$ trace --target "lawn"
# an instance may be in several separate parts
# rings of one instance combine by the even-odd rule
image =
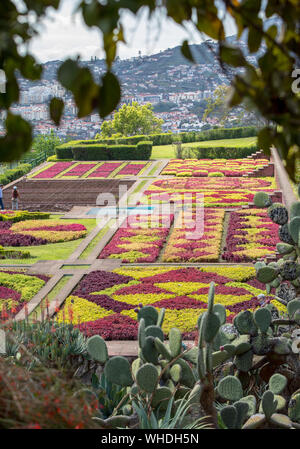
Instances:
[[[197,147],[246,147],[250,146],[255,145],[257,141],[257,137],[245,137],[247,138],[230,139],[214,140],[197,142],[185,143],[182,146],[186,148]],[[152,152],[151,159],[174,158],[176,157],[175,152],[175,145],[168,145],[154,146]]]
[[[5,265],[12,264],[33,264],[40,260],[64,260],[68,258],[75,250],[81,243],[84,239],[80,239],[74,240],[61,243],[55,243],[37,246],[26,247],[17,247],[18,250],[22,251],[29,251],[33,257],[26,259],[8,259],[1,261],[0,265],[1,267],[1,263]],[[75,220],[62,219],[62,223],[68,223],[72,222],[84,225],[87,229],[89,234],[96,225],[96,219],[73,219]],[[51,215],[50,218],[57,219],[61,217],[60,215]],[[16,249],[16,247],[8,247],[5,249]]]

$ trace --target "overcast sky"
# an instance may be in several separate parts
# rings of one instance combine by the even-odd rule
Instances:
[[[56,11],[50,8],[48,16],[43,22],[40,35],[33,40],[30,48],[39,61],[43,62],[51,60],[62,59],[79,55],[84,61],[96,56],[103,59],[104,55],[101,43],[99,30],[86,27],[79,13],[74,16],[73,12],[79,0],[63,0],[60,9]],[[118,54],[121,58],[127,58],[138,56],[138,52],[141,51],[143,55],[149,55],[168,48],[180,45],[184,39],[188,39],[190,43],[201,43],[201,37],[190,27],[186,32],[173,21],[162,16],[157,16],[149,23],[147,19],[147,10],[143,10],[137,20],[133,15],[128,14],[124,17],[126,45],[120,43]],[[233,34],[234,29],[231,23],[226,22],[226,34]]]

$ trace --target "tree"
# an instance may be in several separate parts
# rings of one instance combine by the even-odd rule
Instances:
[[[247,118],[248,124],[263,125],[263,121],[258,117],[256,113],[249,108],[246,104],[246,102],[242,103],[235,107],[230,108],[228,102],[228,98],[231,92],[230,86],[224,84],[217,87],[213,93],[213,95],[207,99],[207,103],[206,108],[203,114],[202,120],[206,121],[205,120],[213,115],[218,117],[221,124],[224,125],[229,117],[229,112],[234,112],[237,116],[236,122],[238,123],[242,121],[245,125],[245,115]]]
[[[55,153],[55,147],[61,144],[62,140],[56,135],[53,129],[51,129],[50,133],[45,135],[39,135],[33,139],[32,150],[36,153],[44,153],[48,156],[54,155]]]
[[[105,138],[115,136],[113,135],[122,136],[143,135],[156,134],[162,132],[162,124],[165,122],[154,115],[151,103],[144,105],[140,105],[136,102],[132,102],[131,105],[124,104],[114,115],[112,120],[103,122],[101,129],[101,133],[100,138]]]
[[[95,82],[89,68],[80,66],[80,61],[68,59],[61,64],[58,73],[58,81],[73,94],[78,111],[78,117],[83,117],[96,110],[103,119],[118,106],[121,95],[120,83],[112,71],[113,62],[116,58],[119,43],[126,43],[124,36],[124,21],[128,16],[125,11],[137,16],[142,8],[149,10],[149,21],[158,10],[163,10],[168,17],[184,28],[188,23],[194,27],[195,33],[200,33],[218,42],[218,57],[225,72],[229,66],[235,68],[244,68],[234,78],[229,102],[230,106],[237,106],[246,100],[252,110],[258,111],[271,125],[264,127],[258,134],[258,145],[268,152],[272,143],[278,148],[290,175],[294,178],[295,160],[300,157],[300,100],[299,93],[300,69],[296,70],[300,61],[300,4],[298,0],[140,0],[133,1],[123,0],[107,0],[103,2],[96,0],[82,0],[78,7],[87,26],[99,28],[106,57],[107,71],[102,77],[99,83]],[[18,158],[31,147],[32,135],[31,125],[19,116],[11,112],[11,106],[19,100],[19,86],[17,78],[18,70],[25,79],[34,80],[40,79],[42,72],[42,65],[38,64],[30,52],[30,41],[36,34],[42,18],[46,13],[48,7],[59,8],[61,0],[25,0],[18,2],[11,0],[2,0],[0,4],[1,31],[0,69],[4,70],[7,80],[6,93],[0,94],[0,108],[8,112],[5,123],[6,135],[0,139],[0,152],[2,161],[10,161]],[[236,26],[238,40],[243,36],[247,36],[247,49],[250,54],[256,54],[259,49],[258,66],[246,59],[241,49],[227,42],[225,38],[224,23],[229,17]],[[53,98],[50,104],[50,114],[55,123],[59,124],[64,106],[61,99]],[[186,39],[181,48],[183,54],[189,61],[194,62],[193,55]]]

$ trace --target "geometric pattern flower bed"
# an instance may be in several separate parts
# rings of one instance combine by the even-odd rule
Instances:
[[[128,164],[123,168],[116,174],[116,178],[128,176],[138,176],[143,169],[145,168],[148,163],[147,162],[143,163],[133,163],[133,162]]]
[[[122,165],[122,162],[105,162],[101,165],[94,171],[88,175],[88,178],[106,178],[114,171]]]
[[[64,242],[78,239],[86,236],[87,231],[84,225],[76,223],[61,224],[63,223],[59,220],[46,220],[28,220],[15,223],[8,222],[0,222],[0,246],[13,246],[17,247],[22,246],[34,246],[52,243]]]
[[[56,163],[52,163],[48,164],[44,170],[40,172],[39,172],[35,175],[33,175],[33,178],[42,179],[50,179],[54,178],[65,170],[73,165],[73,162],[58,162]]]
[[[124,165],[119,172],[116,173],[116,177],[135,176],[139,175],[149,163],[147,162],[131,162],[129,163],[121,161],[103,162],[89,162],[51,162],[40,171],[30,177],[34,179],[81,179],[90,178],[95,179],[102,178],[106,178],[119,168]]]
[[[186,205],[194,205],[197,201],[197,193],[202,193],[204,196],[204,207],[239,207],[247,204],[253,200],[255,192],[260,191],[271,193],[276,189],[276,183],[274,178],[236,178],[224,177],[220,178],[207,177],[205,178],[177,178],[163,179],[153,182],[145,192],[140,202],[142,204],[153,204],[172,201],[179,203],[183,202]]]
[[[89,171],[96,167],[97,163],[81,163],[77,164],[74,164],[73,167],[66,172],[64,174],[60,179],[69,179],[73,178],[75,179],[80,177],[84,175]]]
[[[254,267],[228,266],[209,267],[124,267],[117,269],[112,272],[96,271],[87,274],[65,302],[56,317],[58,321],[73,322],[87,335],[98,334],[108,340],[125,340],[137,338],[137,318],[136,309],[142,305],[151,305],[158,309],[165,308],[166,314],[163,329],[166,335],[173,326],[181,330],[186,338],[194,338],[198,316],[207,309],[207,296],[210,282],[214,281],[216,285],[215,303],[223,304],[227,309],[227,321],[232,321],[235,314],[242,310],[248,309],[253,310],[260,306],[260,300],[257,299],[257,294],[265,293],[265,286],[256,280]],[[273,299],[273,294],[264,298],[283,310],[284,306]]]
[[[118,229],[116,233],[108,244],[102,251],[99,257],[100,259],[111,258],[121,259],[124,263],[147,262],[155,262],[159,256],[160,251],[164,244],[174,217],[172,216],[149,216],[142,215],[140,216],[131,216],[127,218],[124,225]],[[147,221],[152,220],[151,225]]]
[[[25,274],[20,271],[4,271],[0,270],[0,311],[2,320],[14,317],[22,308],[25,304],[31,300],[45,284],[50,278],[47,276],[41,275]]]
[[[186,210],[180,213],[173,230],[169,239],[162,257],[162,262],[185,262],[189,263],[202,262],[210,262],[217,261],[219,257],[223,228],[223,222],[225,213],[224,209],[217,209],[205,208],[207,209],[200,211],[204,213],[196,216],[195,212]],[[202,220],[204,226],[201,230]],[[180,225],[182,227],[176,227]]]
[[[160,175],[168,175],[180,177],[198,177],[214,175],[219,176],[221,175],[234,177],[243,175],[268,165],[269,161],[266,159],[230,159],[232,160],[216,159],[212,160],[208,159],[203,159],[199,160],[195,159],[187,159],[183,160],[175,159],[169,162]]]
[[[279,226],[271,221],[264,209],[242,209],[230,213],[230,217],[226,241],[226,248],[221,258],[231,262],[248,262],[271,255],[275,255],[276,244],[280,242],[278,235]]]

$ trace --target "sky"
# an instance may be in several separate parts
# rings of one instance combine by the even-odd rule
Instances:
[[[92,57],[104,58],[104,53],[102,47],[100,31],[97,29],[91,29],[85,26],[80,14],[72,14],[79,0],[63,0],[60,9],[57,11],[49,7],[48,17],[44,19],[40,29],[40,34],[32,40],[30,48],[33,53],[40,62],[44,62],[58,59],[62,60],[68,57],[76,57],[79,55],[81,59],[88,60]],[[123,18],[123,22],[125,25],[125,37],[127,44],[119,44],[118,55],[121,59],[135,57],[139,55],[139,51],[144,55],[149,55],[181,44],[184,39],[188,39],[191,44],[198,44],[202,42],[200,34],[194,31],[190,26],[185,30],[180,26],[160,13],[149,22],[147,19],[147,10],[141,11],[137,19],[128,12]],[[226,34],[230,35],[234,33],[234,29],[231,23],[226,21]]]

